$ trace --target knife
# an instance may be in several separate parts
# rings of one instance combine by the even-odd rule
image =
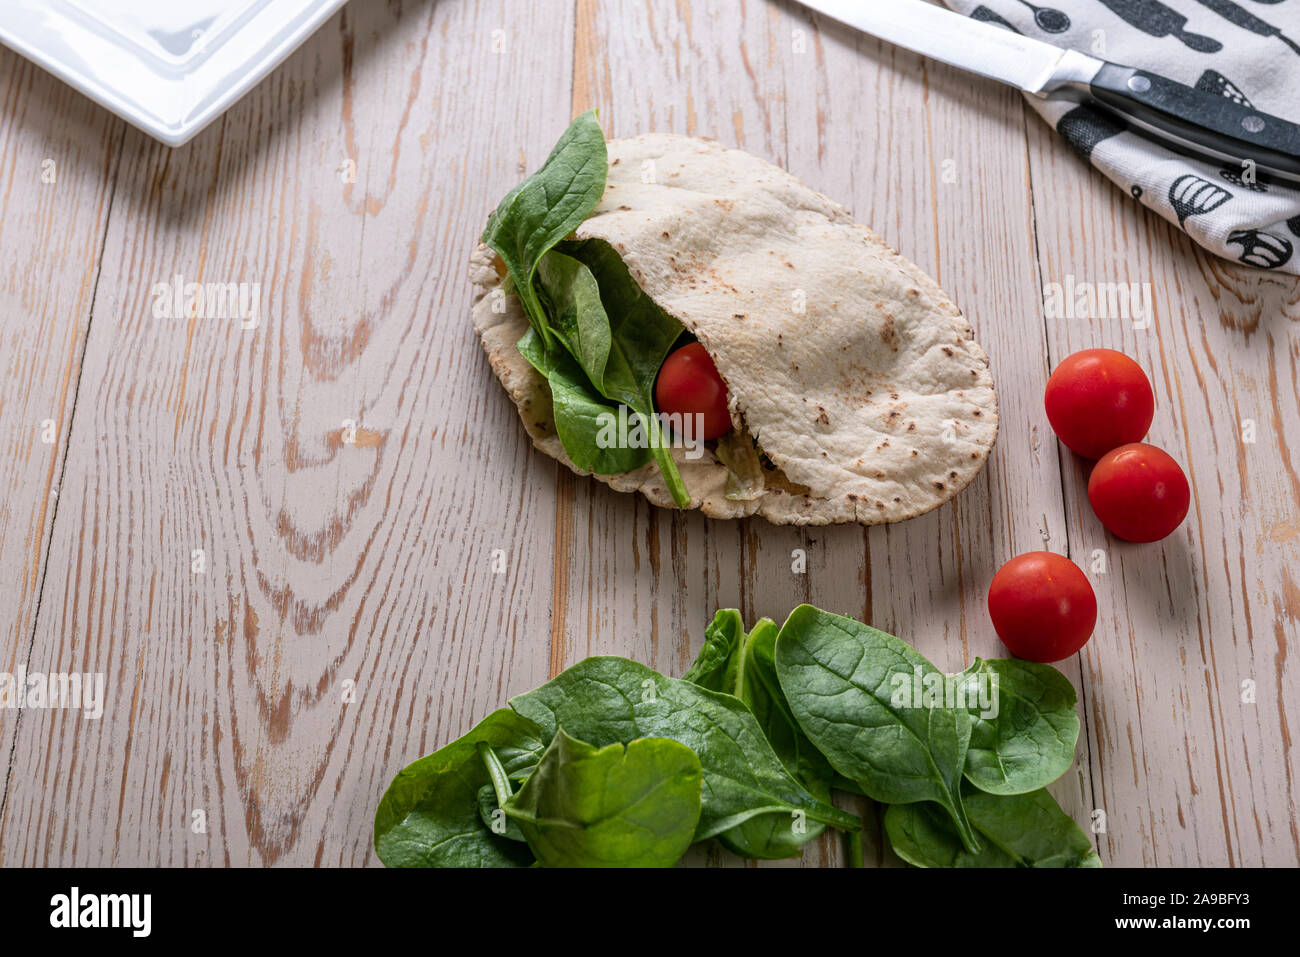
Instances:
[[[976,21],[921,0],[801,0],[806,7],[898,46],[976,74],[999,81],[1044,99],[1062,99],[1096,106],[1133,129],[1182,154],[1239,167],[1252,162],[1257,172],[1300,186],[1300,126],[1230,99],[1187,86],[1151,72],[1113,63],[1017,34],[986,22]]]

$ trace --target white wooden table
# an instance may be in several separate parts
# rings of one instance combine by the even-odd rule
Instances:
[[[1082,825],[1104,812],[1098,847],[1106,865],[1295,865],[1300,594],[1300,282],[1212,259],[1088,168],[1009,91],[911,56],[772,0],[609,0],[366,2],[354,2],[222,119],[180,151],[160,146],[13,54],[0,52],[0,491],[0,670],[103,672],[107,710],[97,722],[70,710],[0,710],[0,864],[375,864],[370,831],[375,802],[399,767],[463,732],[482,715],[589,653],[619,653],[679,675],[718,605],[780,619],[801,600],[855,615],[910,641],[947,671],[1002,651],[983,606],[992,571],[1013,554],[1042,547],[1068,553],[1088,569],[1102,609],[1094,640],[1063,668],[1078,689],[1083,726],[1076,767],[1052,789]],[[713,137],[774,161],[835,198],[940,281],[967,313],[992,360],[1003,426],[990,466],[953,504],[899,526],[803,530],[666,512],[572,475],[532,450],[470,327],[465,261],[493,203],[542,160],[572,115],[595,104],[613,137],[658,129]],[[1195,498],[1186,526],[1162,545],[1134,547],[1109,539],[1086,506],[1084,466],[1058,447],[1041,408],[1044,379],[1061,356],[1093,345],[1123,349],[1148,368],[1158,397],[1152,440],[1185,462]],[[151,287],[179,273],[189,281],[259,282],[265,315],[253,331],[227,319],[155,319]],[[1151,283],[1156,313],[1146,331],[1122,320],[1044,320],[1042,288],[1063,280]],[[809,848],[805,866],[840,861],[836,839]],[[808,550],[807,574],[791,573],[791,550]],[[738,863],[716,849],[695,855],[709,864]]]

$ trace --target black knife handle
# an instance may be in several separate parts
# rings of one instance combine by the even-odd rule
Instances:
[[[1175,149],[1179,140],[1229,160],[1253,159],[1259,166],[1300,175],[1300,126],[1234,102],[1226,97],[1202,91],[1145,71],[1107,62],[1090,83],[1090,92],[1095,100],[1146,132],[1173,138]]]

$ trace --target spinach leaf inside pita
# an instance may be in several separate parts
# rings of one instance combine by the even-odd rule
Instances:
[[[575,119],[543,167],[504,199],[490,219],[482,240],[500,256],[531,325],[517,347],[533,367],[549,380],[556,429],[568,457],[579,467],[599,475],[633,471],[653,456],[674,503],[689,508],[692,499],[672,457],[670,440],[661,429],[654,405],[654,384],[663,361],[685,329],[644,294],[612,248],[599,241],[566,244],[563,252],[555,249],[597,205],[605,188],[607,150],[593,110]],[[633,413],[619,415],[620,403]]]

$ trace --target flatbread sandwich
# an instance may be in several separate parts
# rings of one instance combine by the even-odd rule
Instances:
[[[971,482],[986,462],[997,433],[997,402],[987,360],[962,313],[934,281],[854,220],[844,208],[758,157],[697,138],[653,133],[607,143],[592,112],[576,119],[542,168],[513,191],[494,210],[470,268],[479,291],[472,314],[493,370],[515,403],[535,446],[581,474],[592,474],[619,491],[639,491],[657,506],[699,509],[715,519],[759,515],[777,524],[884,523],[915,517],[942,504]]]

